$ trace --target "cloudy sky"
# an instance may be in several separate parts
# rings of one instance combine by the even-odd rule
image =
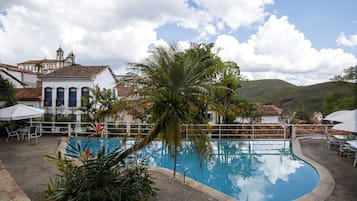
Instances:
[[[344,69],[357,64],[357,0],[351,0],[188,0],[58,0],[0,0],[0,62],[14,65],[27,60],[48,58],[53,60],[57,48],[61,46],[67,56],[72,50],[76,56],[76,62],[83,65],[110,65],[116,73],[126,73],[127,62],[141,62],[148,54],[148,49],[156,45],[179,43],[185,46],[191,42],[199,42],[214,43],[219,50],[219,55],[225,60],[235,61],[241,68],[242,73],[252,80],[259,79],[282,79],[298,85],[306,85],[327,81],[335,75],[342,73]]]

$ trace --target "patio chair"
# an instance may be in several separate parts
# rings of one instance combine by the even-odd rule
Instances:
[[[346,156],[348,158],[354,158],[355,154],[357,151],[357,149],[354,148],[350,145],[346,143],[345,144],[341,144],[340,148],[338,149],[338,153],[342,156]]]
[[[327,133],[326,134],[326,148],[330,149],[332,147],[339,148],[341,144],[342,143],[338,140],[334,138]]]
[[[11,126],[6,126],[5,128],[8,136],[6,140],[6,141],[10,140],[8,139],[14,137],[16,136],[17,137],[17,141],[20,141],[20,136],[18,132],[13,130]]]
[[[30,126],[28,133],[28,141],[29,141],[34,138],[37,140],[38,136],[39,138],[40,136],[37,132],[37,127],[35,126]]]

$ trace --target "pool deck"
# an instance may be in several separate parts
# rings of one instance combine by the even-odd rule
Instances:
[[[33,201],[38,201],[38,191],[42,189],[50,177],[57,173],[56,167],[43,159],[43,155],[50,155],[54,156],[61,141],[62,137],[50,137],[44,136],[36,140],[29,142],[17,142],[15,139],[5,143],[5,137],[0,137],[0,168],[0,200],[3,201],[27,200],[26,195]],[[327,150],[325,147],[325,140],[317,139],[300,140],[301,147],[300,153],[308,157],[307,161],[313,160],[322,165],[321,170],[328,175],[331,173],[333,184],[331,182],[330,178],[321,178],[322,187],[321,185],[311,193],[299,199],[299,201],[316,200],[341,201],[339,200],[349,201],[356,200],[357,196],[357,192],[354,187],[357,186],[357,168],[352,166],[352,160],[339,156],[335,150]],[[193,201],[220,200],[233,201],[234,199],[215,191],[189,179],[184,184],[180,175],[174,180],[171,173],[164,169],[150,169],[150,172],[156,183],[156,187],[160,189],[158,197],[152,199],[149,201],[177,201],[188,200]],[[329,194],[329,190],[333,193],[326,198],[323,196]],[[11,196],[5,196],[5,191],[11,191],[6,194]],[[7,178],[5,181],[2,176]],[[296,153],[300,150],[294,150]]]

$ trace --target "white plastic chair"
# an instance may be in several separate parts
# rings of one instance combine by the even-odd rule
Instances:
[[[5,127],[5,128],[8,136],[6,140],[6,141],[10,140],[8,139],[14,137],[16,136],[17,137],[17,141],[21,140],[20,139],[20,136],[18,132],[17,131],[13,131],[12,127],[9,126]]]
[[[325,133],[326,135],[326,148],[329,149],[332,147],[339,148],[341,144],[341,142],[328,134],[329,133]]]
[[[27,138],[28,136],[28,141],[29,141],[34,138],[36,138],[36,141],[38,137],[40,137],[40,135],[38,135],[37,131],[37,127],[35,126],[30,126],[29,131],[28,129],[28,134]]]

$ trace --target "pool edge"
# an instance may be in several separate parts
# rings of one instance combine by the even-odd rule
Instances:
[[[307,162],[315,168],[319,175],[320,179],[320,180],[317,186],[309,193],[297,199],[294,200],[296,201],[325,201],[333,192],[335,188],[335,181],[332,175],[326,167],[325,167],[308,157],[303,154],[300,144],[300,142],[297,138],[292,140],[293,149],[293,153],[298,157],[303,160]]]
[[[221,201],[239,201],[239,200],[229,196],[230,195],[225,194],[206,185],[192,179],[188,177],[185,178],[186,183],[183,183],[183,175],[177,172],[175,180],[181,182],[186,185],[194,189],[210,196],[214,199]],[[147,166],[149,170],[155,172],[159,172],[166,175],[167,176],[172,177],[173,173],[173,171],[169,169],[160,167],[151,166]]]

